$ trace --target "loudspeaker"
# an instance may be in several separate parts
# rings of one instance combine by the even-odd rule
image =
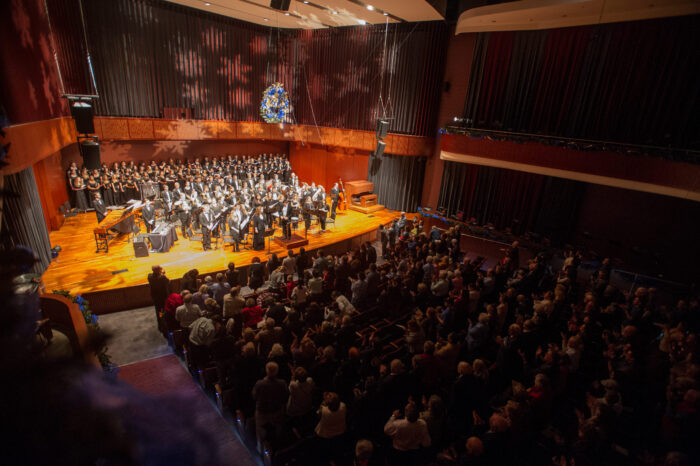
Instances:
[[[380,139],[384,139],[387,135],[389,126],[389,122],[386,120],[377,119],[376,132],[376,138],[382,140]]]
[[[75,122],[78,134],[91,134],[95,133],[93,118],[93,111],[92,107],[89,103],[82,101],[74,101],[70,107],[72,116]]]
[[[83,158],[83,165],[91,170],[96,169],[100,169],[101,165],[100,151],[99,142],[92,140],[84,140],[80,142],[80,151]]]
[[[277,10],[284,11],[288,11],[290,4],[290,0],[271,0],[270,7]]]
[[[149,256],[149,252],[147,244],[143,241],[138,241],[135,239],[133,243],[134,253],[135,253],[135,257],[147,257]]]
[[[386,145],[386,143],[382,141],[377,141],[377,146],[374,152],[375,157],[380,157],[383,155]]]

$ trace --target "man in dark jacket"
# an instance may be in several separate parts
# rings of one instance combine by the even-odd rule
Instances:
[[[279,368],[276,362],[268,362],[265,368],[266,376],[255,384],[252,393],[256,403],[255,416],[257,437],[261,444],[270,439],[270,428],[275,432],[279,431],[284,420],[284,409],[286,405],[288,397],[288,390],[284,381],[277,378]]]
[[[152,265],[152,272],[148,276],[148,284],[149,282],[151,296],[154,304],[158,327],[164,334],[167,338],[167,332],[164,323],[161,318],[164,311],[165,302],[170,293],[170,282],[161,266],[157,265]]]

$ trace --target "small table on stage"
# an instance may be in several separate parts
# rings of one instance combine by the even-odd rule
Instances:
[[[166,224],[160,224],[150,233],[146,235],[150,242],[152,252],[168,252],[174,243],[178,238],[176,230],[172,225]]]

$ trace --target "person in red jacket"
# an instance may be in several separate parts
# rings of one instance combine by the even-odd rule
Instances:
[[[244,307],[241,314],[245,327],[252,328],[256,328],[258,323],[262,321],[264,313],[263,309],[257,304],[254,298],[248,298],[246,301],[246,307]]]

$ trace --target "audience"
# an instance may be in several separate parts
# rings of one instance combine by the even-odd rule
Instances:
[[[193,295],[185,292],[175,315],[181,327],[190,328],[189,343],[194,355],[206,353],[224,391],[231,392],[227,406],[252,426],[262,447],[303,464],[334,464],[571,465],[632,463],[632,458],[664,458],[665,452],[683,452],[668,457],[665,464],[683,464],[684,458],[698,459],[700,371],[695,349],[700,316],[697,297],[664,304],[656,290],[639,287],[628,293],[610,284],[611,263],[606,260],[585,279],[579,277],[582,255],[568,250],[561,261],[550,251],[541,251],[530,258],[529,251],[515,241],[497,264],[484,267],[484,260],[459,250],[460,228],[422,230],[422,223],[406,219],[380,231],[383,261],[370,244],[336,257],[317,250],[313,258],[304,251],[268,261],[269,279],[259,259],[249,268],[250,297],[242,298],[240,286],[247,277],[230,264],[227,273],[204,285]],[[216,309],[204,309],[208,297],[222,308],[225,327]],[[182,280],[195,285],[195,270]],[[225,339],[236,344],[216,346]],[[221,283],[232,286],[219,293]]]

